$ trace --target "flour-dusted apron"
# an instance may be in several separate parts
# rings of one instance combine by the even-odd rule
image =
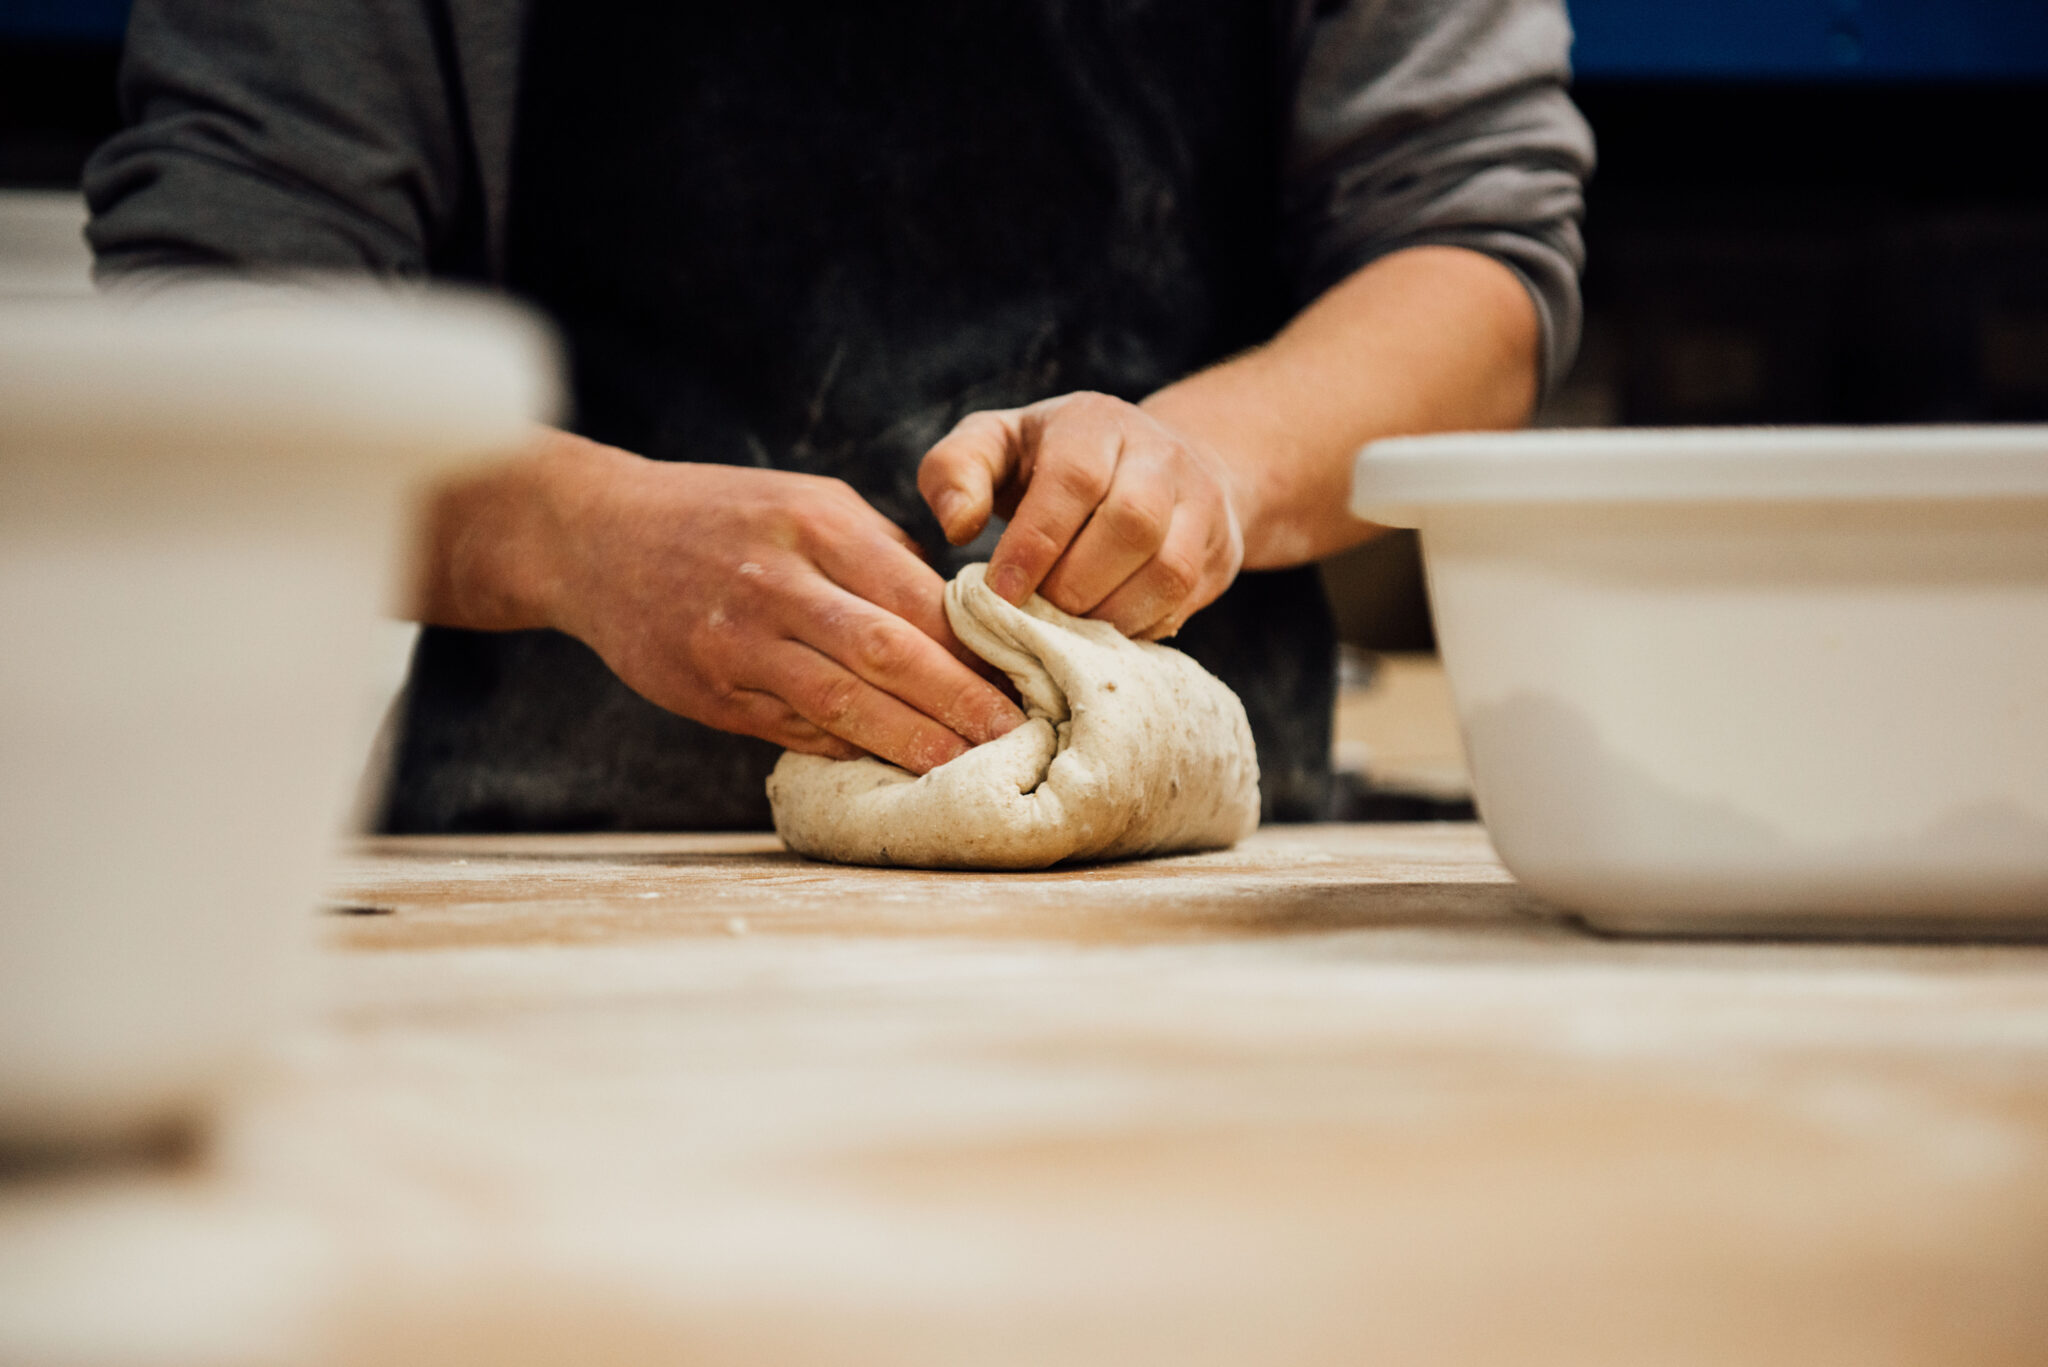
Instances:
[[[1273,0],[790,0],[774,5],[714,5],[665,0],[535,0],[525,53],[508,241],[508,284],[554,316],[570,346],[577,431],[655,458],[762,466],[841,477],[919,539],[943,574],[988,550],[950,551],[915,491],[918,458],[965,413],[1089,389],[1134,399],[1268,335],[1285,319],[1275,228],[1281,107]],[[640,700],[584,646],[552,631],[494,634],[428,629],[402,702],[384,828],[395,831],[765,828],[773,745],[712,731]],[[1333,662],[1332,628],[1315,573],[1247,574],[1175,640],[1242,695],[1257,742],[1268,818],[1315,819],[1326,804]]]

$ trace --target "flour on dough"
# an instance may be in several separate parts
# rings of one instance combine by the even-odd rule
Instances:
[[[1008,674],[1021,693],[1028,719],[1014,731],[920,777],[874,758],[838,761],[789,752],[782,756],[766,785],[777,831],[791,848],[815,858],[847,863],[965,869],[1038,869],[1065,860],[1098,860],[1229,846],[1256,828],[1260,806],[1256,754],[1243,706],[1233,692],[1189,657],[1167,646],[1129,641],[1108,624],[1071,617],[1035,595],[1020,610],[985,587],[985,565],[972,565],[947,586],[945,608],[954,631],[970,649]]]

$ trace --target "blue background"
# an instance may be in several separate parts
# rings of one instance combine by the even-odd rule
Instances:
[[[107,42],[118,41],[124,30],[130,0],[0,0],[0,38]]]
[[[2048,0],[1568,0],[1579,37],[1574,59],[1580,76],[1597,79],[1876,80],[2048,80]],[[0,0],[0,38],[116,42],[124,26],[129,0]]]
[[[1785,80],[1838,79],[1905,80],[1950,79],[2034,80],[2048,78],[2048,0],[1568,0],[1578,37],[1573,60],[1580,75],[1593,78]]]

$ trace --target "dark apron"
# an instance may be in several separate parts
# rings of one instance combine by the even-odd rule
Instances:
[[[508,235],[508,283],[559,322],[572,360],[576,431],[657,459],[721,462],[840,476],[921,541],[945,575],[987,549],[949,550],[914,486],[919,457],[965,413],[1090,389],[1134,399],[1267,336],[1285,319],[1275,243],[1279,149],[1275,7],[1270,0],[914,0],[726,5],[633,0],[535,0],[525,60]],[[668,714],[630,692],[583,644],[551,631],[487,634],[429,627],[404,696],[383,828],[394,832],[765,828],[764,780],[779,751]],[[1258,744],[1268,818],[1318,819],[1327,805],[1334,638],[1316,573],[1247,574],[1175,640],[1244,698]]]

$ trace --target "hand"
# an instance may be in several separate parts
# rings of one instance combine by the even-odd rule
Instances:
[[[1238,494],[1221,457],[1138,406],[1101,394],[1073,393],[1019,409],[978,412],[967,417],[924,457],[918,487],[954,545],[973,539],[998,510],[1011,519],[990,560],[988,583],[1001,597],[1020,605],[1034,590],[1068,613],[1110,622],[1129,637],[1167,638],[1229,586],[1244,562],[1244,541],[1237,512]]]
[[[539,455],[524,493],[498,494],[517,514],[443,514],[456,524],[447,561],[462,562],[465,541],[481,542],[472,559],[497,558],[498,573],[473,572],[493,590],[519,580],[538,620],[583,639],[632,688],[660,706],[718,728],[761,737],[791,749],[843,759],[868,752],[920,774],[1006,732],[1023,720],[1015,704],[969,666],[943,615],[943,581],[920,557],[913,541],[841,481],[779,471],[654,461],[557,433]],[[512,624],[512,617],[485,602],[465,614],[471,624]]]

